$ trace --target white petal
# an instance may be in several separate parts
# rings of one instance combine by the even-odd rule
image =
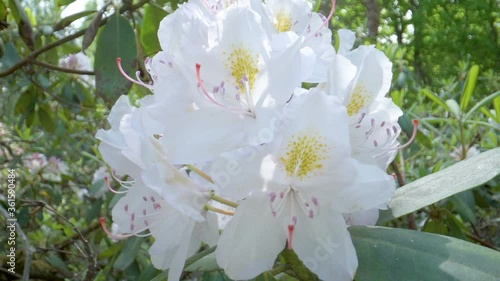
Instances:
[[[356,37],[355,33],[353,31],[345,29],[341,29],[337,31],[340,39],[339,50],[338,48],[338,53],[341,54],[349,52],[352,48],[354,44]]]
[[[147,186],[162,195],[165,200],[180,211],[198,221],[203,221],[204,219],[200,212],[209,199],[208,193],[202,193],[197,185],[173,166],[165,163],[159,163],[152,165],[142,173],[142,179]]]
[[[232,112],[223,109],[213,110],[200,109],[192,112],[186,112],[184,115],[175,117],[175,122],[170,122],[167,126],[165,136],[160,140],[166,148],[166,152],[170,161],[175,164],[199,163],[212,160],[222,153],[236,149],[240,146],[244,138],[242,123],[237,115]]]
[[[358,264],[354,246],[353,245],[343,217],[340,213],[329,212],[321,212],[313,219],[308,218],[303,212],[297,212],[297,224],[295,228],[294,237],[293,248],[302,262],[313,272],[317,274],[320,279],[332,281],[352,281]]]
[[[344,213],[344,217],[346,220],[347,225],[358,225],[362,226],[371,225],[371,226],[375,225],[379,217],[379,210],[375,208],[372,209],[359,211],[353,213],[345,214]]]
[[[385,96],[391,86],[392,72],[392,64],[384,53],[374,48],[374,46],[361,46],[345,56],[350,59],[352,63],[358,67],[358,73],[352,85],[353,89],[360,86],[364,87],[364,90],[373,97],[381,97]]]
[[[282,220],[272,215],[268,197],[265,193],[258,192],[253,194],[248,198],[240,203],[233,218],[227,225],[220,238],[216,254],[217,262],[229,277],[236,280],[249,279],[254,277],[265,271],[272,269],[275,260],[277,256],[284,248],[287,237],[286,230],[286,226]]]
[[[336,55],[332,60],[330,67],[328,86],[328,94],[336,96],[340,98],[344,104],[348,104],[350,95],[349,90],[349,85],[356,75],[357,67],[348,60],[348,59],[341,55]]]
[[[394,178],[378,167],[373,165],[364,164],[356,161],[355,165],[358,175],[354,183],[350,186],[339,191],[333,198],[333,208],[343,213],[350,213],[362,210],[366,210],[385,205],[390,201],[396,187]]]
[[[226,196],[235,200],[239,200],[247,197],[250,192],[255,191],[259,191],[265,189],[265,177],[272,173],[266,170],[261,172],[261,168],[264,158],[269,152],[270,147],[266,145],[260,146],[251,146],[229,153],[223,155],[216,160],[213,165],[210,174],[212,178],[218,186],[218,193],[223,196]],[[271,165],[270,169],[274,168]]]

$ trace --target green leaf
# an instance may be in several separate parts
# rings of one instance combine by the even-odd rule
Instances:
[[[40,122],[45,131],[52,133],[55,132],[56,127],[55,122],[52,116],[47,108],[40,106],[38,110],[38,117]]]
[[[455,100],[451,99],[449,99],[445,102],[448,107],[453,115],[458,119],[460,119],[461,113],[460,108],[458,104]]]
[[[215,253],[212,253],[202,258],[189,266],[185,268],[185,271],[193,272],[196,271],[211,271],[220,270],[215,258]]]
[[[24,112],[33,110],[35,102],[35,98],[33,94],[28,90],[23,93],[17,100],[14,109],[14,113],[16,114],[20,114]]]
[[[474,106],[466,115],[464,120],[468,120],[471,114],[478,110],[480,108],[498,97],[500,97],[500,91],[498,91],[486,97],[480,101],[476,104]]]
[[[264,272],[255,278],[250,281],[277,281],[277,280],[272,274],[268,272]]]
[[[18,63],[21,59],[14,44],[11,42],[7,42],[5,45],[5,52],[0,61],[4,66],[5,68],[9,68]]]
[[[53,27],[53,32],[58,31],[68,26],[75,21],[81,18],[85,17],[94,13],[96,13],[96,11],[95,10],[91,10],[89,11],[85,11],[73,14],[64,18],[63,18],[56,23]]]
[[[351,226],[349,228],[358,257],[359,265],[356,276],[357,281],[373,280],[396,281],[403,281],[423,280],[427,281],[458,280],[468,281],[472,280],[491,281],[497,280],[500,275],[500,253],[493,250],[454,238],[410,230],[379,227],[369,227]]]
[[[496,97],[498,98],[495,98],[493,102],[495,111],[496,111],[497,122],[500,123],[500,97]]]
[[[137,62],[136,56],[137,50],[134,32],[130,23],[124,16],[115,16],[105,25],[98,41],[95,56],[95,62],[94,66],[96,79],[96,86],[98,95],[110,101],[115,101],[120,95],[128,93],[132,83],[123,77],[117,66],[116,59],[121,58],[123,69],[128,73],[134,73],[136,68]]]
[[[463,112],[467,109],[468,105],[469,104],[473,93],[475,89],[479,72],[479,66],[477,65],[473,65],[475,66],[472,66],[469,72],[463,94],[460,103],[460,108]]]
[[[124,242],[124,246],[121,252],[113,266],[114,269],[119,270],[124,270],[132,264],[132,263],[135,259],[145,239],[144,237],[132,237],[128,239]]]
[[[380,212],[379,224],[381,223],[407,214],[465,190],[475,187],[488,181],[500,173],[500,148],[495,148],[479,155],[462,161],[441,171],[419,179],[396,190],[392,199],[389,204],[389,209]]]
[[[421,91],[424,95],[430,99],[436,104],[440,106],[444,109],[448,111],[450,111],[450,109],[446,103],[439,97],[431,92],[427,89],[422,89]]]
[[[423,231],[438,234],[447,234],[448,230],[446,225],[440,220],[437,220],[430,218],[425,222],[423,229]]]
[[[469,222],[475,223],[476,222],[476,218],[473,209],[470,208],[465,201],[457,195],[450,197],[450,201],[452,202],[456,209],[456,210],[460,215],[464,221]]]
[[[157,34],[161,20],[168,14],[167,12],[154,6],[150,5],[146,5],[144,11],[144,16],[141,28],[140,40],[143,47],[146,55],[151,55],[156,53],[161,50],[160,45]]]
[[[56,0],[56,4],[59,6],[69,5],[70,4],[74,2],[76,0]]]

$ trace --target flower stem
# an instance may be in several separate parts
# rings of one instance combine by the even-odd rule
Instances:
[[[234,215],[234,212],[229,211],[214,207],[214,206],[207,204],[205,204],[205,209],[208,210],[219,213],[226,215],[232,215],[230,216]]]
[[[237,203],[224,198],[216,195],[213,193],[212,193],[210,198],[213,200],[231,207],[236,208],[240,205]]]
[[[312,281],[319,280],[318,277],[307,268],[298,257],[295,252],[291,249],[285,249],[281,254],[284,258],[291,269],[299,278],[297,279],[302,280],[308,280]]]
[[[214,183],[213,179],[208,175],[193,165],[191,164],[185,164],[186,167],[190,170],[194,172],[206,180],[212,183]]]

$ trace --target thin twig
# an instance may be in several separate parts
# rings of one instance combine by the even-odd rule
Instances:
[[[500,249],[499,249],[494,245],[488,242],[473,234],[471,234],[467,232],[465,232],[465,235],[473,240],[486,247],[490,248],[494,250],[499,251]]]
[[[69,35],[35,50],[23,59],[18,62],[12,66],[8,69],[0,73],[0,77],[4,77],[13,73],[22,67],[30,63],[43,53],[48,51],[61,45],[77,38],[84,35],[87,29],[85,28],[73,34]],[[150,1],[148,0],[142,0],[131,7],[121,7],[118,14],[121,14],[127,11],[132,11],[138,9]],[[99,26],[106,24],[110,18],[115,15],[111,15],[110,17],[104,18]]]
[[[77,244],[74,245],[80,250],[87,260],[88,264],[88,268],[87,273],[84,279],[86,281],[92,281],[97,273],[97,263],[96,258],[91,249],[89,243],[77,227],[67,218],[60,214],[49,205],[42,201],[36,200],[32,201],[28,201],[36,205],[41,206],[51,212],[58,217],[62,219],[72,226],[72,228],[78,235],[83,243],[85,250],[86,254],[81,250]]]
[[[54,65],[36,60],[33,60],[32,63],[46,68],[58,71],[72,74],[87,75],[95,75],[95,73],[94,71],[90,71],[73,69],[65,68]]]
[[[53,93],[47,89],[37,81],[36,80],[29,77],[27,78],[36,86],[49,95],[53,98],[64,104],[82,109],[84,109],[90,111],[96,111],[96,109],[88,107],[75,103],[68,101],[64,99]]]
[[[398,181],[398,183],[400,187],[405,185],[405,181],[404,176],[401,172],[398,166],[394,160],[392,163],[391,161],[391,166],[395,174]],[[416,230],[418,229],[415,221],[415,217],[414,212],[412,212],[407,215],[407,217],[408,225],[409,229]]]

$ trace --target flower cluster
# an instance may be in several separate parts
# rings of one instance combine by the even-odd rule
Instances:
[[[133,106],[127,96],[122,96],[113,107],[108,119],[112,129],[99,131],[96,136],[101,141],[99,149],[104,159],[117,174],[130,176],[128,180],[112,175],[124,188],[124,195],[113,208],[112,215],[120,234],[113,234],[113,239],[138,235],[151,235],[156,239],[150,250],[152,262],[158,269],[169,269],[169,280],[179,280],[186,259],[198,251],[202,242],[217,247],[215,255],[219,266],[233,279],[248,279],[272,268],[279,253],[286,247],[293,249],[305,266],[324,280],[353,280],[358,260],[346,226],[375,224],[379,209],[385,208],[395,189],[394,178],[385,171],[400,147],[397,138],[401,130],[397,121],[402,112],[386,95],[390,87],[392,65],[386,56],[372,46],[362,46],[353,50],[354,34],[346,30],[339,30],[340,43],[337,51],[332,45],[332,31],[327,27],[332,13],[327,17],[312,11],[306,0],[242,0],[236,1],[190,0],[161,22],[158,34],[162,50],[145,63],[153,82],[149,84],[131,78],[121,70],[128,79],[150,89],[154,93],[139,100],[139,106]],[[303,82],[318,85],[309,89],[302,88]]]

